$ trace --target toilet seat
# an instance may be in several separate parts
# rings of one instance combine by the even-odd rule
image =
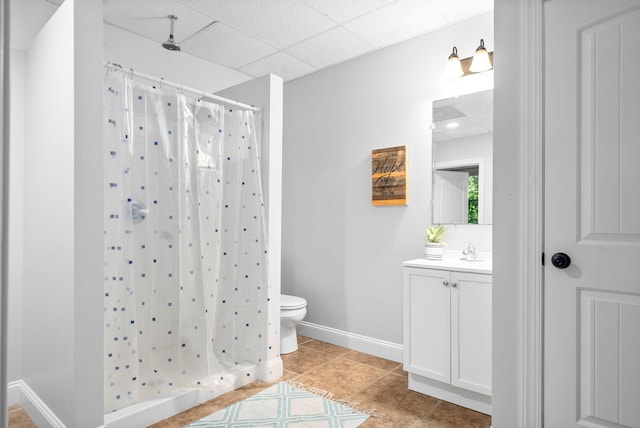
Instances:
[[[298,309],[306,307],[307,303],[305,299],[301,297],[281,294],[280,305],[281,309],[290,310]]]

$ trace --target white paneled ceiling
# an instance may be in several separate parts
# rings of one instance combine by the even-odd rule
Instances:
[[[287,81],[373,51],[493,10],[493,0],[104,0],[104,22],[160,43],[167,41],[170,24],[167,15],[177,15],[174,37],[183,50],[175,55],[190,54],[240,71],[255,77],[270,73],[281,75]],[[63,0],[12,0],[21,8],[30,3],[60,4]]]

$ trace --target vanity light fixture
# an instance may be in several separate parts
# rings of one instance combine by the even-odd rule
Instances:
[[[482,38],[479,45],[473,57],[472,62],[469,68],[470,71],[475,73],[487,71],[493,68],[489,58],[489,54],[486,49],[484,45],[484,41]]]
[[[460,77],[491,70],[493,67],[493,52],[488,52],[484,45],[484,41],[482,38],[478,47],[473,57],[471,57],[460,59],[458,55],[457,49],[454,45],[452,52],[449,56],[445,72],[445,77],[451,78],[454,77]]]

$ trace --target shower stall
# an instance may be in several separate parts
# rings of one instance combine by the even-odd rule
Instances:
[[[155,403],[173,413],[251,382],[269,378],[265,364],[278,359],[278,308],[269,282],[267,228],[262,183],[259,133],[256,127],[260,114],[257,109],[225,105],[204,95],[154,79],[108,66],[103,93],[104,107],[104,398],[105,424],[110,427]],[[166,416],[155,414],[150,420]]]
[[[8,405],[21,405],[39,426],[97,427],[146,426],[206,399],[248,381],[274,381],[283,373],[277,337],[279,325],[282,146],[282,79],[272,75],[247,81],[247,76],[192,56],[180,55],[167,61],[156,44],[104,23],[101,1],[65,0],[41,27],[25,52],[11,49],[11,169],[9,291],[7,377]],[[259,115],[169,82],[104,68],[105,58],[114,61],[258,106]],[[251,191],[234,193],[229,189],[250,187],[252,161],[259,169],[264,210],[253,215],[260,198]],[[223,144],[214,150],[208,147],[206,135],[218,132],[210,141]],[[257,143],[256,159],[249,152],[244,140]],[[142,415],[159,403],[152,416]],[[216,200],[210,193],[221,189]],[[117,103],[108,96],[128,101]]]

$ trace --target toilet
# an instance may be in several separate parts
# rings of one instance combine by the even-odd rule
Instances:
[[[282,294],[280,301],[280,312],[281,322],[280,335],[281,339],[280,354],[286,354],[296,351],[298,348],[296,328],[299,322],[303,320],[307,312],[306,309],[307,302],[304,298],[300,297]]]

